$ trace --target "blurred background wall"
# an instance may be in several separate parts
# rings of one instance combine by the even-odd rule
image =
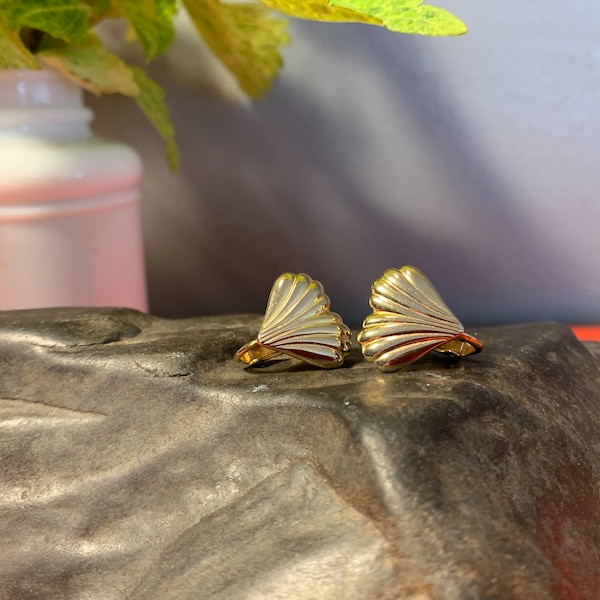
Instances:
[[[165,87],[183,155],[180,173],[170,173],[164,160],[162,143],[131,101],[121,98],[91,99],[98,133],[125,141],[136,148],[147,165],[142,194],[151,312],[161,316],[184,316],[237,312],[263,312],[272,281],[283,271],[304,271],[323,283],[335,310],[356,326],[368,312],[369,284],[388,267],[413,264],[423,269],[464,323],[484,324],[546,319],[574,322],[600,322],[600,3],[594,0],[569,3],[547,0],[477,2],[451,0],[437,2],[464,20],[471,30],[464,37],[435,39],[401,35],[362,25],[331,25],[296,21],[291,25],[292,45],[284,52],[285,68],[266,100],[249,104],[238,101],[235,87],[188,37],[183,23],[176,47],[149,72]]]

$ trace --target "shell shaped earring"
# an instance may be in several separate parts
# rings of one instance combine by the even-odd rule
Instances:
[[[393,371],[409,365],[433,350],[455,357],[461,357],[480,352],[483,346],[478,340],[464,332],[464,327],[444,302],[431,282],[420,270],[412,266],[404,266],[399,269],[389,269],[373,283],[369,303],[373,311],[364,321],[358,338],[365,359],[375,363],[381,371]]]
[[[274,283],[268,301],[263,321],[256,339],[249,342],[237,351],[234,358],[249,367],[288,356],[299,360],[311,365],[327,369],[339,367],[349,353],[351,344],[351,331],[343,322],[340,316],[330,310],[330,299],[324,292],[322,285],[305,274],[283,273]]]

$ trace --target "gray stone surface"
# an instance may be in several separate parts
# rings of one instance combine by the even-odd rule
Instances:
[[[384,374],[362,361],[357,350],[340,370],[324,371],[287,363],[247,372],[229,357],[256,332],[260,319],[253,316],[164,320],[127,310],[55,310],[0,313],[0,599],[12,600],[60,598],[116,600],[195,599],[449,599],[590,599],[600,598],[600,375],[598,345],[581,345],[564,325],[537,324],[472,331],[485,343],[484,353],[453,363],[432,356],[403,372]]]

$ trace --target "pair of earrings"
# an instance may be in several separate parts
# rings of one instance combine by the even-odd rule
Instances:
[[[482,351],[482,343],[464,332],[463,326],[446,305],[429,279],[417,267],[405,266],[399,269],[389,269],[373,283],[369,303],[373,311],[365,320],[357,338],[366,361],[374,362],[381,371],[393,371],[413,363],[433,350],[455,357],[465,356]],[[263,322],[256,338],[239,349],[234,358],[249,367],[280,358],[286,355],[320,368],[337,368],[343,363],[351,348],[351,331],[338,314],[330,311],[330,301],[321,284],[305,274],[284,273],[275,281],[269,297]]]

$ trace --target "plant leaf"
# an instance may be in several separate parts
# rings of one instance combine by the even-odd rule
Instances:
[[[97,95],[109,93],[119,93],[129,96],[136,96],[140,91],[135,81],[133,71],[120,58],[106,51],[94,35],[90,34],[85,45],[74,47],[55,40],[45,43],[37,55],[45,64],[56,69],[66,77],[87,90]]]
[[[396,32],[434,36],[453,35],[460,35],[467,32],[467,28],[464,23],[445,9],[423,4],[421,0],[388,0],[383,2],[374,0],[329,0],[330,4],[362,13],[380,20],[386,28]]]
[[[167,146],[166,151],[168,163],[174,171],[178,168],[179,154],[175,139],[173,127],[169,119],[168,110],[164,101],[165,93],[161,87],[149,78],[143,70],[125,63],[118,57],[107,52],[94,35],[90,34],[87,44],[81,47],[73,47],[55,40],[46,43],[37,55],[47,65],[54,68],[83,88],[97,95],[109,93],[119,93],[133,97],[146,116],[165,140]]]
[[[321,21],[344,22],[358,22],[382,26],[397,32],[427,35],[458,35],[466,33],[467,29],[463,22],[444,9],[422,4],[422,0],[264,0],[260,0],[264,5],[294,17]]]
[[[242,89],[252,97],[262,97],[270,87],[271,79],[275,77],[283,63],[278,49],[290,42],[286,30],[286,21],[268,16],[269,11],[259,4],[222,2],[218,0],[183,0],[183,4],[200,35],[218,58],[222,61],[238,81]]]
[[[165,51],[172,41],[174,36],[173,19],[177,11],[177,0],[117,0],[116,4],[120,7],[122,13],[132,26],[143,49],[146,61],[151,61]]]
[[[35,58],[27,49],[24,45],[18,33],[7,28],[0,21],[0,68],[4,69],[13,68],[39,69],[39,65]]]
[[[164,100],[165,94],[163,88],[151,79],[148,76],[142,69],[134,66],[129,66],[133,73],[135,81],[139,89],[139,94],[134,98],[143,112],[166,142],[166,154],[169,165],[174,172],[179,168],[179,151],[175,139],[174,129],[169,117],[168,110]]]
[[[356,11],[337,6],[333,6],[328,0],[259,0],[265,6],[296,18],[332,22],[359,22],[380,25],[383,23],[378,19]]]
[[[88,32],[88,23],[91,12],[90,8],[81,0],[29,0],[25,1],[5,0],[0,0],[0,12],[7,27],[16,31],[26,27],[43,31],[55,37],[74,44],[84,43]]]
[[[101,14],[111,11],[112,5],[112,0],[85,0],[86,4],[91,7],[91,8],[94,13]]]
[[[122,12],[119,7],[116,0],[84,0],[91,9],[92,12],[88,29],[92,28],[103,20],[111,18],[118,19],[123,17]]]

